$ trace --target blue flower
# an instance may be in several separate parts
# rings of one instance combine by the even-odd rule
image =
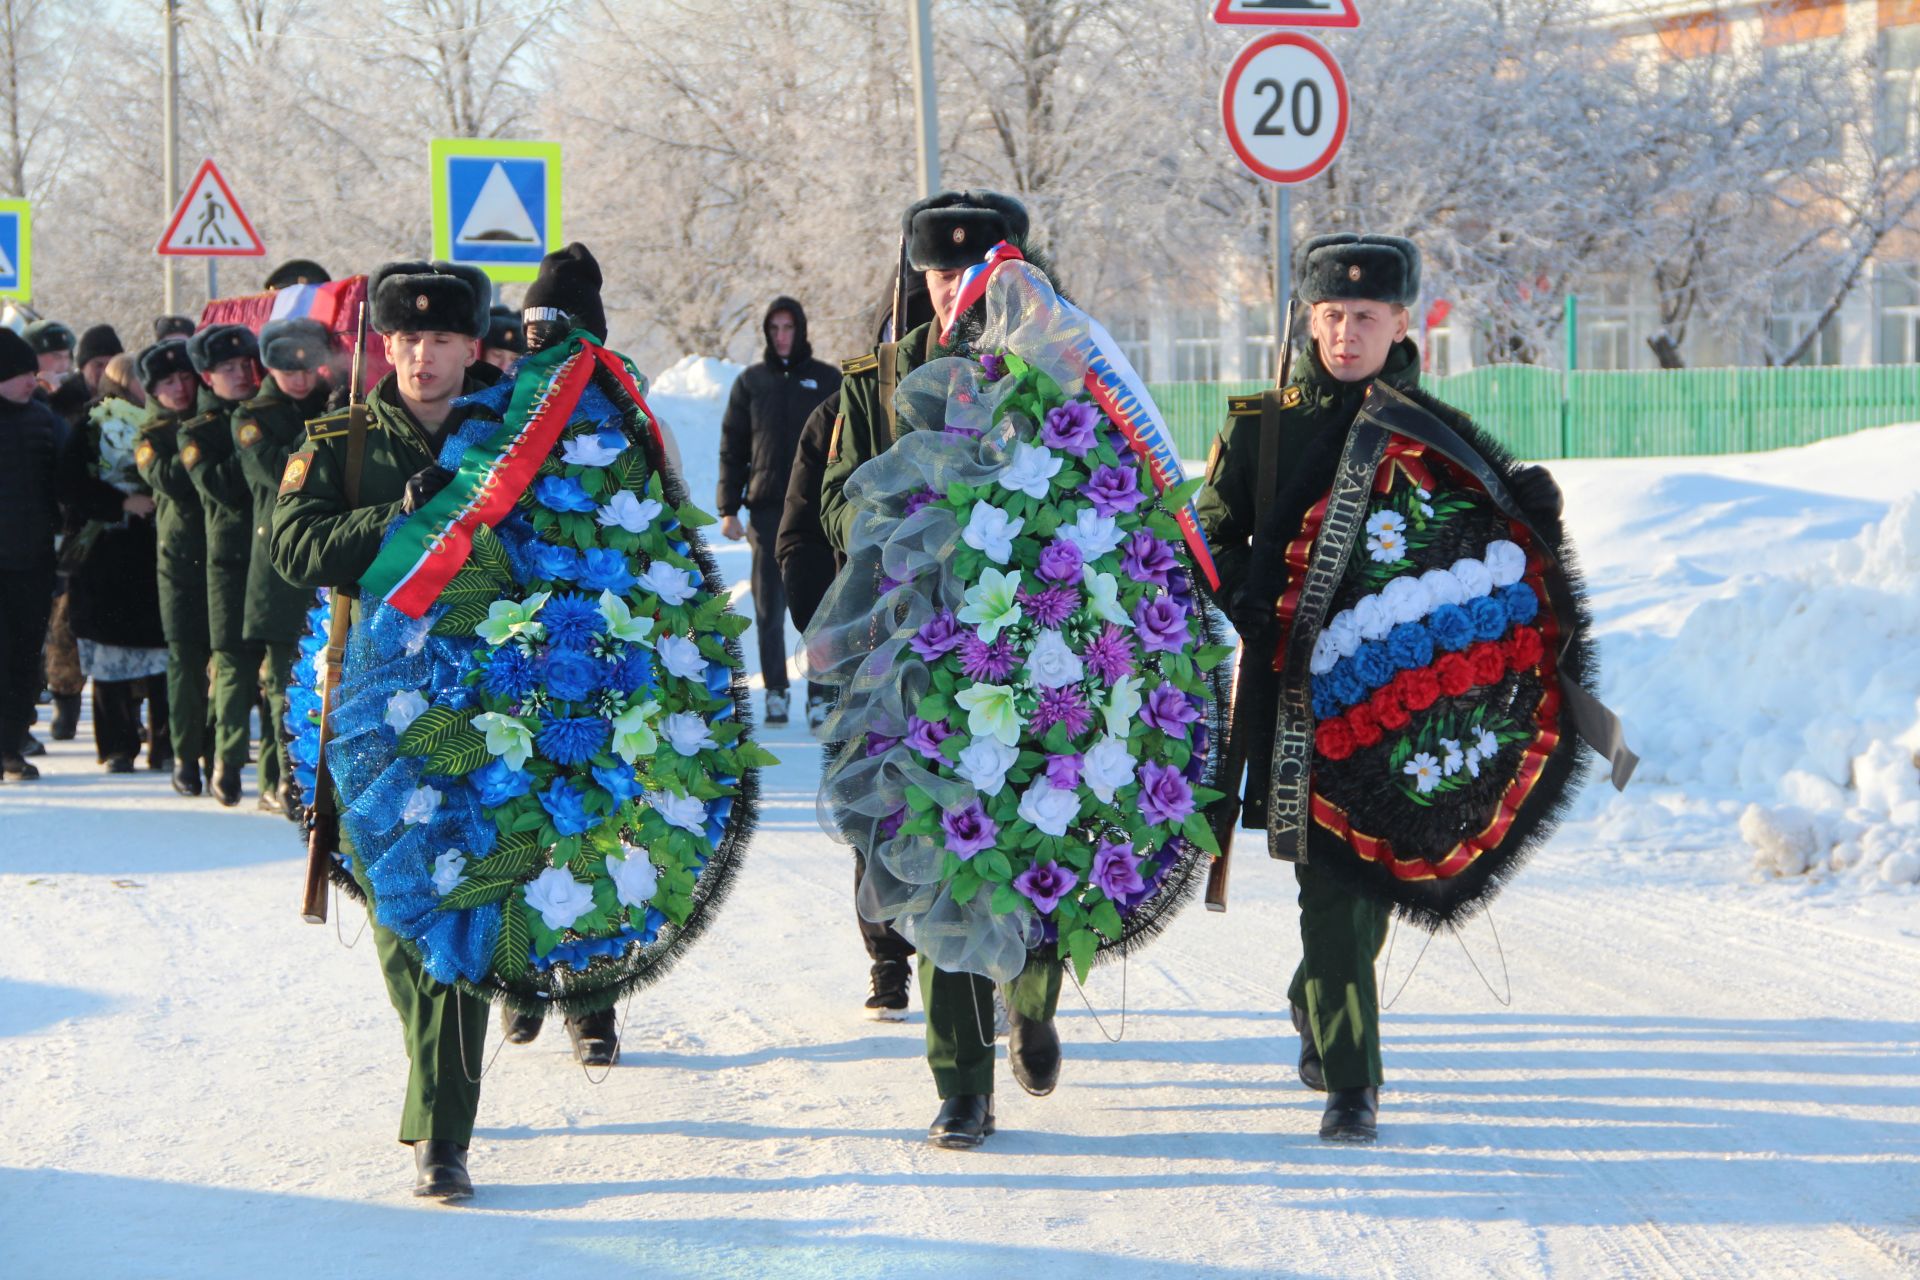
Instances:
[[[1312,710],[1316,720],[1327,720],[1337,715],[1344,709],[1332,691],[1329,675],[1312,676]]]
[[[541,804],[548,814],[557,832],[564,837],[583,833],[595,825],[596,818],[585,810],[585,796],[562,779],[556,779],[540,796]]]
[[[528,555],[533,575],[536,579],[555,582],[576,580],[582,568],[579,553],[570,548],[562,547],[542,541],[535,541],[528,548]]]
[[[543,717],[542,725],[536,736],[536,744],[542,756],[555,763],[567,766],[578,765],[591,758],[607,742],[610,730],[608,720],[597,716],[577,717],[559,717],[548,715]]]
[[[543,671],[546,687],[551,696],[564,702],[581,702],[601,685],[601,665],[576,649],[554,649],[547,655]]]
[[[1532,586],[1523,580],[1509,584],[1498,592],[1498,596],[1515,625],[1524,625],[1533,621],[1539,610],[1539,600]]]
[[[549,600],[539,614],[539,621],[544,624],[548,641],[556,648],[584,649],[603,624],[604,620],[595,601],[579,594],[560,594]]]
[[[1507,610],[1501,601],[1491,596],[1481,596],[1471,600],[1466,607],[1472,622],[1476,639],[1486,641],[1498,639],[1504,634],[1507,626]]]
[[[1328,675],[1329,690],[1342,706],[1351,706],[1365,699],[1371,691],[1362,684],[1354,661],[1350,658],[1342,658]]]
[[[1395,625],[1386,639],[1387,653],[1401,670],[1417,669],[1429,665],[1434,659],[1433,640],[1426,628],[1417,623],[1408,622]]]
[[[1438,607],[1427,618],[1426,625],[1440,647],[1451,652],[1457,652],[1465,649],[1472,643],[1474,636],[1474,622],[1465,609],[1458,605],[1446,604]]]
[[[625,595],[637,582],[629,567],[626,556],[622,552],[608,548],[594,548],[584,552],[580,584],[591,591],[610,591],[617,595]]]
[[[635,646],[616,661],[609,663],[605,678],[607,685],[623,694],[630,694],[643,689],[652,689],[656,684],[652,657],[647,651]]]
[[[534,661],[516,644],[505,644],[493,649],[484,680],[487,691],[497,697],[520,700],[538,684],[538,673]]]
[[[490,808],[497,807],[528,793],[534,781],[530,773],[509,767],[503,759],[495,758],[486,765],[470,774],[468,779],[477,793],[482,804]]]
[[[611,767],[596,766],[591,771],[593,778],[613,799],[616,805],[623,805],[640,795],[644,789],[632,766],[622,764]]]
[[[1358,679],[1367,691],[1381,687],[1391,680],[1398,669],[1383,643],[1363,642],[1353,657],[1354,671]]]
[[[577,479],[551,475],[540,479],[534,486],[535,499],[551,511],[583,513],[596,511],[598,505]]]

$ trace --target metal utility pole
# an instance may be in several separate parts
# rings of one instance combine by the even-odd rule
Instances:
[[[1291,259],[1290,186],[1276,183],[1273,188],[1274,246],[1274,330],[1276,349],[1276,378],[1280,377],[1286,367],[1287,353],[1283,346],[1287,332],[1287,311],[1291,303],[1290,263]]]
[[[917,102],[918,130],[917,146],[920,195],[924,199],[940,188],[940,165],[937,100],[937,86],[934,73],[933,31],[931,16],[931,0],[908,0],[910,32],[915,51],[914,66],[914,84]]]
[[[163,58],[163,198],[162,221],[171,216],[178,196],[178,63],[177,54],[178,0],[163,0],[163,19],[166,25]],[[162,257],[163,274],[164,314],[176,314],[176,286],[174,258]]]

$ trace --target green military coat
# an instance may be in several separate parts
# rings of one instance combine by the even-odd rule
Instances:
[[[252,551],[253,500],[232,441],[231,416],[238,403],[221,399],[203,386],[195,414],[180,424],[180,461],[200,495],[205,516],[208,556],[208,603],[211,640],[216,652],[243,647],[245,598]]]
[[[207,645],[208,621],[206,589],[207,535],[201,496],[180,459],[179,429],[183,415],[164,408],[155,399],[142,426],[135,454],[136,467],[155,500],[161,611],[168,643],[200,648]]]
[[[843,495],[846,481],[861,464],[885,451],[896,437],[881,400],[879,349],[872,353],[843,362],[839,411],[831,435],[820,500],[820,516],[823,529],[835,549],[844,555],[852,531],[853,511]],[[901,381],[910,371],[948,352],[940,347],[934,323],[930,322],[909,331],[898,345],[898,374]]]
[[[291,585],[272,565],[272,532],[277,493],[288,459],[306,436],[306,423],[324,412],[328,392],[324,383],[304,400],[292,400],[270,376],[259,396],[235,408],[231,420],[233,446],[253,502],[250,560],[244,608],[244,635],[249,642],[271,644],[296,643],[305,630],[306,614],[313,604],[313,591]]]

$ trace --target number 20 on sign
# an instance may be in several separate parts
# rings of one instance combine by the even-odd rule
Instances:
[[[1278,32],[1255,40],[1240,53],[1228,72],[1222,92],[1222,109],[1229,140],[1240,160],[1257,176],[1280,185],[1310,181],[1330,164],[1341,149],[1349,124],[1349,96],[1344,76],[1330,52],[1312,38],[1292,32]]]

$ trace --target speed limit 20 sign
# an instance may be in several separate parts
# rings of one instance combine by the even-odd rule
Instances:
[[[1259,177],[1278,184],[1295,184],[1311,180],[1330,164],[1340,149],[1348,128],[1350,107],[1346,80],[1331,53],[1312,38],[1292,32],[1276,32],[1254,41],[1241,52],[1227,74],[1222,95],[1222,110],[1231,146],[1244,164]]]

